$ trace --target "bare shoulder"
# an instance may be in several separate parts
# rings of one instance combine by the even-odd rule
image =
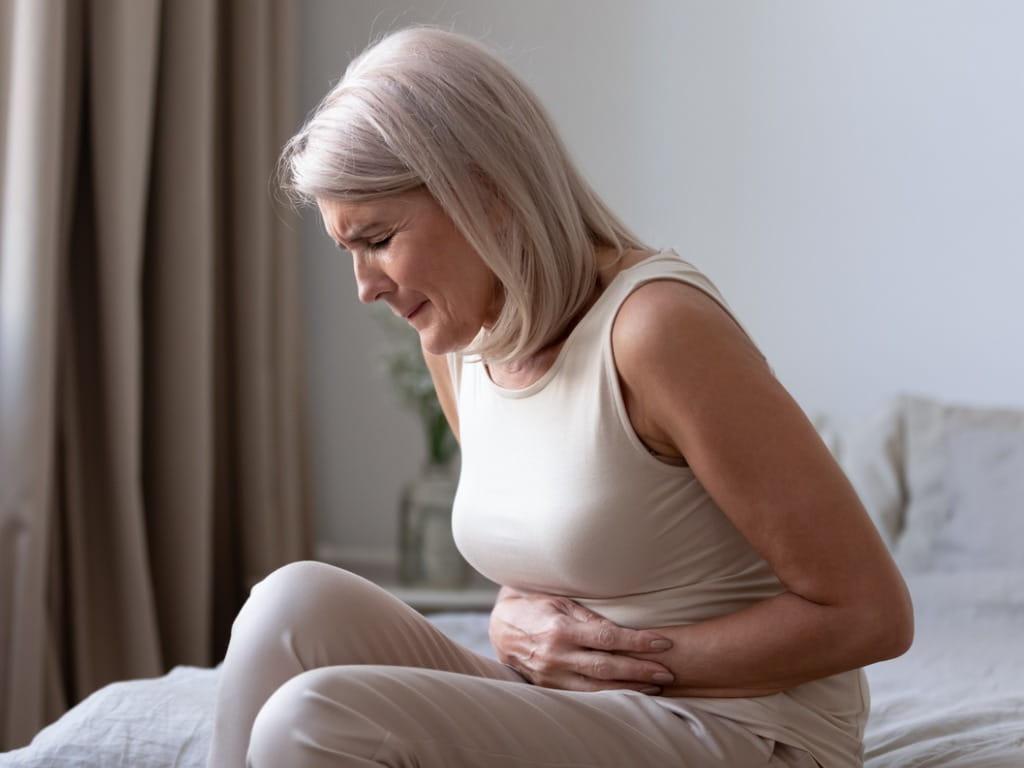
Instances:
[[[737,409],[735,404],[775,392],[777,383],[761,353],[725,308],[701,289],[678,280],[666,279],[648,282],[633,291],[620,308],[612,328],[612,350],[624,403],[634,430],[650,449],[666,456],[681,457],[692,464],[700,449],[696,434],[704,428],[719,429],[722,424],[710,425],[708,417]]]
[[[852,487],[798,404],[775,377],[760,352],[726,310],[697,288],[660,280],[640,287],[623,304],[612,331],[613,351],[627,407],[647,436],[680,452],[712,499],[771,567],[788,590],[821,605],[837,605],[854,598],[867,600],[901,583],[882,542]]]
[[[728,311],[713,298],[695,286],[673,279],[650,281],[633,291],[621,306],[612,329],[612,343],[619,375],[628,381],[634,381],[670,367],[674,379],[688,370],[691,375],[708,374],[707,366],[728,365],[757,368],[770,375],[768,366],[760,352]]]

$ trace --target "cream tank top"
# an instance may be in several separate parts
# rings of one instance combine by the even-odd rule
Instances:
[[[717,507],[689,467],[672,466],[654,457],[636,435],[627,416],[611,349],[611,328],[619,308],[632,291],[652,280],[678,280],[700,289],[733,315],[712,282],[673,252],[665,250],[619,273],[572,331],[550,369],[528,388],[512,390],[494,385],[481,362],[450,354],[449,365],[456,393],[463,465],[453,513],[454,539],[465,558],[488,579],[510,587],[568,597],[623,626],[642,628],[687,624],[730,613],[784,591],[773,571]],[[868,711],[868,689],[862,672],[855,670],[804,684],[780,694],[754,698],[659,698],[666,708],[695,708],[739,722],[762,737],[805,749],[828,768],[862,765],[862,734]]]

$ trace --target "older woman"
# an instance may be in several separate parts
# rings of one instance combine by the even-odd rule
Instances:
[[[652,250],[626,228],[582,180],[535,98],[516,77],[478,44],[452,33],[425,28],[393,33],[360,55],[287,148],[283,163],[291,190],[317,205],[329,236],[352,256],[361,301],[384,301],[418,331],[441,403],[462,445],[462,471],[454,516],[456,540],[469,562],[503,587],[491,618],[491,638],[502,664],[458,646],[389,594],[352,574],[319,563],[292,564],[258,584],[236,621],[222,676],[210,766],[532,766],[858,766],[869,695],[860,667],[904,652],[912,638],[912,614],[904,583],[852,489],[811,426],[708,279],[673,252]]]

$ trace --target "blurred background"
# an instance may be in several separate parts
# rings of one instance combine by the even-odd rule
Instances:
[[[0,749],[16,746],[75,701],[110,680],[156,674],[178,663],[213,665],[222,654],[231,620],[252,584],[283,561],[316,556],[379,579],[394,579],[398,561],[398,511],[402,490],[427,459],[420,418],[398,398],[384,370],[389,334],[357,298],[349,261],[330,244],[311,210],[296,217],[274,198],[274,163],[282,145],[366,43],[395,27],[427,22],[471,34],[489,45],[537,91],[589,181],[649,244],[673,248],[714,279],[799,403],[847,434],[897,392],[913,392],[973,404],[1023,405],[1024,255],[1024,5],[1008,0],[778,0],[770,4],[711,0],[405,0],[0,0]]]
[[[840,433],[848,432],[893,394],[906,391],[977,404],[1024,404],[1024,303],[1018,298],[1024,279],[1024,51],[1016,39],[1024,24],[1024,5],[1011,2],[939,0],[840,2],[785,0],[773,3],[568,0],[448,0],[444,2],[349,2],[306,0],[300,4],[299,98],[303,111],[311,109],[366,40],[405,23],[435,23],[477,36],[495,49],[538,92],[588,179],[632,228],[654,246],[671,247],[712,277],[805,411],[826,415]],[[317,530],[324,553],[366,570],[393,562],[398,488],[421,461],[418,425],[377,378],[380,331],[357,301],[349,266],[328,244],[313,215],[303,219],[303,302],[310,381]]]

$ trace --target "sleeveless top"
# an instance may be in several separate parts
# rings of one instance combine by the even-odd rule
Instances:
[[[624,404],[611,347],[612,324],[622,303],[635,289],[652,280],[678,280],[700,289],[733,315],[710,280],[669,250],[619,272],[572,330],[553,364],[538,381],[523,389],[505,389],[493,383],[481,361],[449,354],[460,428],[462,469],[452,517],[456,544],[469,563],[494,582],[519,589],[568,597],[621,625],[636,628],[683,625],[727,614],[785,591],[774,572],[718,508],[689,467],[670,465],[654,457],[632,429]],[[867,684],[860,669],[803,684],[779,694],[754,698],[656,697],[664,707],[699,709],[738,722],[760,736],[807,750],[818,762],[830,767],[858,766],[862,761],[862,736],[868,710]]]

